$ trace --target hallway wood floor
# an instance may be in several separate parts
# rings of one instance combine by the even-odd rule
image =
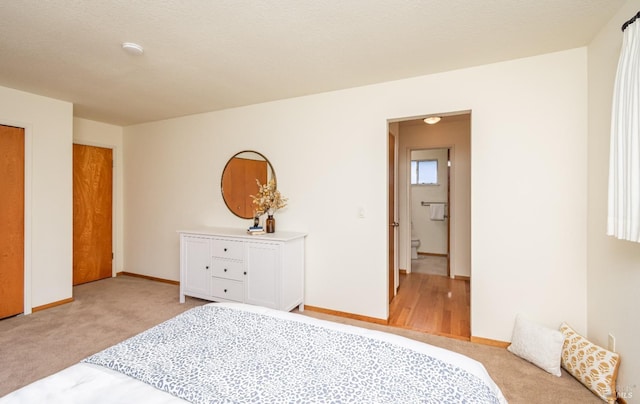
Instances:
[[[400,273],[400,285],[397,294],[390,304],[390,313],[388,325],[408,329],[465,340],[470,340],[470,282],[466,280],[458,280],[443,276],[415,273],[404,274]]]

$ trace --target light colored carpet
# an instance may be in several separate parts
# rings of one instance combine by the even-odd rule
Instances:
[[[38,379],[56,372],[78,362],[86,357],[162,322],[188,309],[206,302],[190,298],[181,306],[178,301],[178,286],[125,276],[120,276],[73,287],[74,302],[24,316],[0,320],[0,396]]]
[[[424,255],[418,255],[418,259],[411,259],[411,272],[435,275],[447,276],[447,257]]]
[[[190,308],[206,303],[201,300],[188,298],[185,304],[178,303],[178,286],[125,276],[121,276],[74,287],[74,302],[25,316],[0,320],[0,396],[71,365],[90,355],[172,317]],[[554,377],[503,349],[396,328],[313,312],[306,310],[303,315],[390,332],[464,354],[483,363],[510,403],[601,403],[599,399],[564,371],[562,377]]]

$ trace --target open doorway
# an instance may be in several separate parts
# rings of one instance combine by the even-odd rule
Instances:
[[[471,115],[469,111],[441,115],[442,119],[437,124],[429,125],[424,122],[424,116],[398,120],[392,123],[397,134],[397,169],[396,182],[397,192],[396,203],[398,216],[397,261],[399,289],[389,308],[389,325],[418,330],[424,332],[466,339],[470,338],[470,328],[471,226],[470,178],[471,174]],[[412,255],[412,226],[414,237],[417,233],[421,245],[415,250],[417,257],[433,257],[444,262],[444,272],[438,275],[424,274],[414,270]],[[412,163],[414,167],[421,161],[428,173],[429,166],[437,165],[437,178],[422,185],[412,183]],[[429,234],[429,227],[436,231]],[[436,209],[432,209],[432,205],[438,205]]]
[[[411,229],[410,252],[410,266],[407,271],[413,273],[422,273],[440,276],[450,276],[450,221],[451,217],[450,200],[450,148],[438,148],[434,149],[422,149],[410,150],[409,201],[409,208],[408,212]]]

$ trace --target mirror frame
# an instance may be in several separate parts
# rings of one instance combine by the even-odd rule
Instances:
[[[224,187],[224,182],[225,174],[229,165],[234,158],[237,158],[244,153],[252,153],[257,155],[267,163],[267,181],[273,179],[277,188],[277,180],[275,171],[271,163],[268,158],[261,153],[254,150],[243,150],[233,155],[228,161],[223,169],[220,182],[220,188],[223,200],[226,206],[229,210],[234,215],[243,219],[250,219],[254,218],[253,214],[249,216],[243,216],[240,212],[236,212],[230,205],[230,203],[225,196]],[[252,194],[248,194],[247,197],[250,195]],[[255,179],[252,180],[255,182]]]

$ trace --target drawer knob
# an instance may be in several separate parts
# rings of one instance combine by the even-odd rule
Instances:
[[[244,275],[247,275],[247,273],[248,272],[244,271]]]
[[[227,269],[225,267],[224,272],[227,272]]]
[[[204,268],[208,270],[209,268],[209,266],[207,266]]]
[[[227,289],[224,289],[224,292],[227,293]]]
[[[224,248],[225,253],[227,250],[227,248]]]

